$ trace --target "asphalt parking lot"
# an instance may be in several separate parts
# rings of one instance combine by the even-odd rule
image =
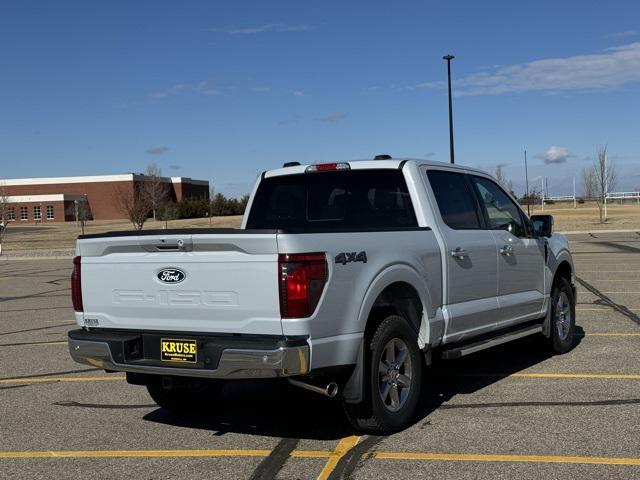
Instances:
[[[71,362],[66,345],[66,331],[73,327],[69,285],[71,260],[8,261],[0,263],[0,465],[2,478],[284,478],[450,478],[455,479],[488,478],[550,479],[559,478],[640,478],[640,233],[570,235],[578,277],[577,329],[579,336],[576,347],[567,355],[550,357],[535,338],[530,338],[430,368],[419,416],[411,428],[389,437],[360,436],[347,425],[338,403],[286,385],[238,382],[227,386],[219,403],[206,416],[176,418],[155,406],[143,387],[128,386],[120,374],[110,374]]]

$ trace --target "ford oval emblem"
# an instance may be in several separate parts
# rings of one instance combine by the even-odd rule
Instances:
[[[185,280],[186,276],[185,272],[179,269],[173,268],[165,268],[158,272],[157,276],[158,280],[164,283],[169,284],[176,284],[181,282]]]

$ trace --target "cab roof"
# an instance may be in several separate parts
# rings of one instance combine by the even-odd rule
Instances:
[[[263,175],[266,178],[287,175],[301,174],[306,173],[307,168],[313,165],[342,164],[349,164],[350,170],[393,169],[398,169],[408,163],[412,163],[418,166],[430,166],[445,167],[457,170],[478,173],[486,174],[486,172],[475,168],[443,162],[412,158],[394,158],[387,160],[373,160],[369,159],[357,160],[344,160],[332,162],[320,162],[316,164],[306,164],[294,165],[266,171]]]

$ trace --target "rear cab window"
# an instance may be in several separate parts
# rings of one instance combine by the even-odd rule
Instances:
[[[377,170],[361,170],[318,172],[270,177],[262,180],[255,195],[246,225],[246,229],[276,229],[310,231],[388,230],[418,228],[417,220],[404,177],[399,170],[379,169]]]
[[[432,189],[442,218],[446,225],[453,229],[459,230],[472,229],[481,229],[481,223],[477,206],[474,195],[464,174],[460,173],[441,170],[427,170],[427,176]]]

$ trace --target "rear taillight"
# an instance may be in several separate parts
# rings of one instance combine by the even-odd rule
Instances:
[[[307,253],[303,254],[279,254],[279,279],[280,309],[282,318],[295,318],[308,317],[313,314],[322,294],[328,275],[328,267],[325,253]]]
[[[71,291],[73,307],[76,312],[82,312],[83,310],[82,294],[81,283],[81,256],[76,256],[73,260],[74,268],[71,277]]]

